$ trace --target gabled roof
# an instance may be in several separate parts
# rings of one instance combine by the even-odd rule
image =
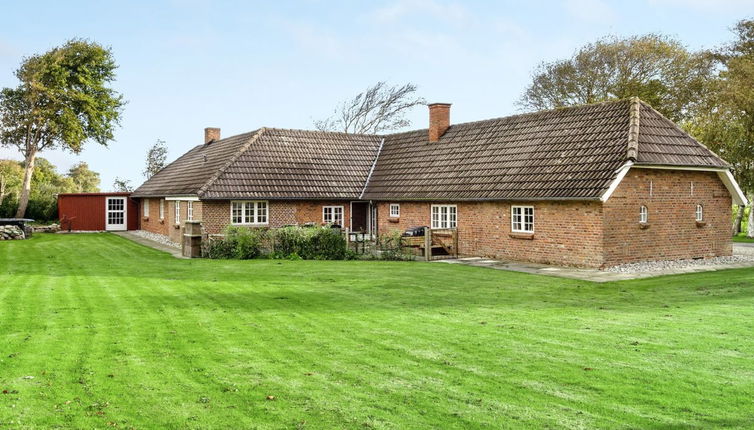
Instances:
[[[214,141],[208,144],[197,146],[159,172],[134,191],[133,197],[149,197],[191,195],[206,199],[246,199],[250,198],[287,199],[305,198],[310,199],[357,199],[361,194],[369,172],[373,164],[382,138],[374,135],[358,135],[342,133],[262,128],[257,131]]]
[[[438,142],[429,142],[427,129],[382,136],[265,128],[196,147],[158,173],[135,191],[133,197],[191,195],[206,199],[330,199],[403,200],[478,200],[599,199],[609,188],[627,162],[642,165],[728,169],[725,162],[645,103],[634,99],[565,108],[449,126]]]

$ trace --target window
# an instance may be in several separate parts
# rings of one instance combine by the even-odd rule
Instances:
[[[696,207],[695,216],[696,221],[698,222],[702,222],[703,220],[703,206],[700,204],[699,203]]]
[[[164,218],[164,212],[165,200],[163,199],[160,200],[159,211],[159,216],[162,221]]]
[[[144,217],[148,217],[149,215],[149,199],[143,199],[143,215]]]
[[[338,225],[343,226],[343,218],[344,206],[323,206],[323,223]]]
[[[174,202],[175,216],[175,224],[180,224],[180,201],[176,201]]]
[[[187,220],[191,221],[192,219],[193,221],[193,201],[188,201],[187,204]]]
[[[390,217],[399,217],[400,215],[400,205],[398,204],[390,204],[389,210]]]
[[[431,228],[456,228],[457,222],[457,209],[455,205],[431,205]]]
[[[647,223],[648,221],[648,210],[646,206],[642,205],[640,208],[640,223]]]
[[[511,211],[511,232],[528,233],[534,233],[534,208],[530,206],[512,206]]]
[[[268,201],[233,201],[231,204],[231,224],[242,224],[259,225],[268,224]]]

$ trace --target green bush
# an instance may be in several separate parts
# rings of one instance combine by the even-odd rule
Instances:
[[[399,261],[414,260],[415,256],[409,249],[404,246],[400,231],[395,231],[391,233],[379,236],[376,243],[378,252],[377,258],[384,260]]]
[[[235,257],[235,243],[225,239],[213,238],[206,243],[204,253],[205,256],[212,259],[231,259]]]
[[[284,259],[329,260],[342,260],[350,257],[345,239],[339,230],[326,227],[313,227],[309,228],[295,227],[286,227],[274,230],[262,229],[251,229],[244,227],[230,226],[225,230],[224,238],[211,240],[206,246],[205,255],[211,258],[224,258],[247,259],[263,257]]]

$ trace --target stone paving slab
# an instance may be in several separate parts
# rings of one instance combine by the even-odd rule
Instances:
[[[754,267],[754,262],[744,262],[714,265],[703,265],[644,272],[640,273],[622,273],[602,271],[597,269],[587,269],[564,267],[532,263],[492,260],[479,257],[466,257],[457,259],[435,260],[434,262],[450,264],[460,264],[478,267],[483,267],[498,270],[505,270],[526,273],[582,280],[601,283],[645,278],[679,274],[696,273],[740,268]],[[754,244],[734,243],[734,254],[754,254]]]
[[[181,249],[169,246],[159,242],[151,240],[135,234],[129,231],[119,231],[115,232],[110,232],[112,233],[125,238],[132,241],[151,248],[161,251],[166,252],[177,258],[185,259],[189,258],[182,255]]]

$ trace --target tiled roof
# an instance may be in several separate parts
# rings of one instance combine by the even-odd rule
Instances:
[[[674,165],[705,167],[720,167],[725,168],[730,167],[727,163],[703,145],[691,137],[671,121],[645,103],[641,102],[640,121],[640,126],[638,138],[639,146],[637,164]]]
[[[709,167],[727,167],[726,163],[646,104],[636,99],[573,107],[454,125],[437,142],[429,143],[427,129],[382,136],[264,128],[254,132],[225,139],[196,147],[157,174],[134,192],[134,197],[191,194],[204,199],[342,199],[413,200],[597,199],[605,192],[621,167],[631,158],[637,164]]]
[[[264,129],[247,148],[216,178],[199,191],[200,198],[208,199],[250,198],[285,199],[307,198],[318,199],[338,198],[347,199],[356,199],[360,196],[382,139],[380,136],[279,129]]]
[[[232,156],[240,151],[243,147],[257,132],[255,131],[216,141],[209,144],[196,146],[173,162],[158,172],[134,191],[132,197],[150,197],[188,195],[195,195],[200,188],[223,167]]]

